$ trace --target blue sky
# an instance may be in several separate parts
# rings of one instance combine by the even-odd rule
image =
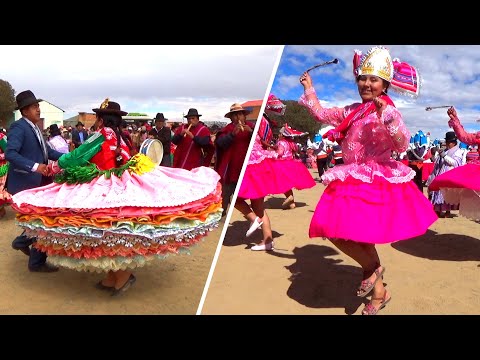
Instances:
[[[448,126],[447,108],[425,111],[426,107],[449,105],[455,106],[460,119],[466,130],[471,132],[480,131],[480,98],[480,45],[400,45],[374,44],[372,45],[288,45],[284,48],[272,86],[271,92],[283,100],[298,100],[303,92],[303,87],[299,82],[299,77],[305,70],[314,65],[337,58],[340,62],[315,69],[310,72],[314,86],[323,106],[343,106],[360,101],[352,70],[353,51],[357,49],[365,53],[373,46],[381,45],[389,49],[392,57],[408,63],[416,67],[420,75],[421,81],[420,93],[416,99],[389,90],[389,95],[402,113],[404,122],[412,134],[421,129],[424,133],[430,132],[432,140],[436,138],[444,139],[446,131],[451,131]]]
[[[157,112],[163,112],[168,119],[180,121],[189,108],[197,108],[203,120],[230,120],[223,118],[233,103],[263,99],[282,48],[282,45],[0,45],[0,78],[9,82],[16,93],[29,89],[39,98],[43,99],[64,110],[64,120],[71,117],[98,107],[105,98],[118,102],[124,111],[147,114],[153,118]]]

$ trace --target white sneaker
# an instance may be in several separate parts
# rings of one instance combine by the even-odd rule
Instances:
[[[260,228],[263,223],[264,222],[259,220],[261,219],[258,217],[256,217],[249,228],[246,233],[246,237],[248,237],[256,230]]]
[[[270,251],[274,249],[273,242],[270,242],[270,243],[259,245],[252,246],[251,249],[253,251]]]

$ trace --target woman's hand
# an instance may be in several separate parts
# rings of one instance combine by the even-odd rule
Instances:
[[[306,90],[313,87],[313,83],[311,77],[308,72],[304,72],[299,79],[305,90]]]
[[[458,124],[459,122],[459,121],[456,110],[452,105],[447,111],[448,116],[449,114],[450,119],[448,122],[449,127],[452,128],[453,128],[454,124]]]
[[[384,100],[378,97],[375,97],[373,100],[374,104],[376,107],[378,117],[380,118],[383,112],[386,108],[387,106],[387,102]]]
[[[452,121],[455,118],[457,118],[457,114],[456,110],[453,106],[451,107],[447,110],[447,113]]]

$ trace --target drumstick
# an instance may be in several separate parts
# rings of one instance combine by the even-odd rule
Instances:
[[[239,120],[239,122],[241,129],[242,133],[244,130],[244,126],[242,125],[244,125],[242,120]]]
[[[187,131],[190,131],[190,129],[192,125],[192,123],[190,123],[187,129]],[[187,135],[187,133],[185,133],[184,136],[185,138]]]

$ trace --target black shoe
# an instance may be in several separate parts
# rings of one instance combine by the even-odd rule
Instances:
[[[112,292],[111,296],[116,296],[124,292],[136,281],[136,278],[132,273],[129,278],[126,282],[121,288],[117,289],[114,288],[113,292]]]
[[[59,268],[46,263],[44,264],[43,264],[38,267],[29,267],[29,271],[32,272],[46,272],[44,273],[56,272],[60,269]]]

